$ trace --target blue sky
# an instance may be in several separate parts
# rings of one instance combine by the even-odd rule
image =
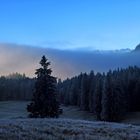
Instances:
[[[31,45],[36,46],[49,47],[61,49],[76,49],[81,48],[105,50],[129,48],[132,49],[140,42],[140,14],[139,10],[140,2],[139,0],[0,0],[0,42],[9,43],[13,43]]]

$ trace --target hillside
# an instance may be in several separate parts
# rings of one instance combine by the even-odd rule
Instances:
[[[30,140],[59,140],[103,140],[140,140],[140,126],[136,126],[120,124],[115,123],[97,122],[84,121],[67,119],[7,119],[5,120],[0,120],[0,139],[7,140]]]
[[[135,49],[135,50],[133,51],[138,52],[140,51],[140,44],[138,44]]]

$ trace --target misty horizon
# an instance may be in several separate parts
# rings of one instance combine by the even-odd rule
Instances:
[[[0,44],[0,75],[7,75],[11,73],[19,72],[20,73],[24,73],[28,76],[31,77],[35,77],[34,73],[36,68],[38,68],[38,63],[42,55],[46,55],[47,59],[51,62],[51,67],[53,71],[53,75],[59,78],[65,79],[68,78],[72,77],[81,73],[81,72],[85,72],[89,73],[92,69],[96,72],[106,72],[110,69],[114,70],[114,69],[127,67],[132,65],[133,66],[135,65],[140,66],[139,57],[140,57],[139,53],[133,53],[133,50],[127,49],[123,49],[114,51],[107,51],[84,49],[68,50],[45,48],[21,45],[13,44],[8,44],[2,43],[4,44]]]

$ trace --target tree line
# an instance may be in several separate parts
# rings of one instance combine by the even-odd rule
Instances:
[[[32,94],[34,86],[35,80],[35,78],[29,78],[25,76],[25,74],[24,74],[15,73],[11,74],[7,76],[1,76],[0,79],[0,99],[1,101],[8,100],[31,100],[32,96],[33,96]]]
[[[59,80],[58,85],[59,94],[59,98],[62,104],[69,105],[74,105],[79,106],[81,110],[85,110],[94,113],[97,117],[97,119],[107,121],[119,121],[125,116],[127,112],[138,111],[140,111],[140,68],[136,66],[132,67],[130,67],[123,69],[119,69],[112,71],[110,70],[106,73],[97,73],[95,74],[92,70],[89,74],[85,73],[81,73],[81,74],[70,79],[67,79],[63,81]]]
[[[106,73],[95,73],[92,70],[89,74],[83,73],[70,79],[67,79],[63,81],[59,80],[57,84],[56,78],[51,75],[52,70],[48,67],[50,64],[44,55],[40,62],[41,66],[36,72],[37,77],[32,79],[27,77],[23,73],[23,75],[17,73],[6,76],[0,76],[0,100],[30,100],[32,99],[31,103],[27,107],[27,111],[30,112],[30,117],[58,117],[60,112],[59,103],[66,105],[74,105],[79,106],[80,109],[94,113],[97,117],[97,119],[107,121],[118,121],[122,119],[126,114],[128,112],[136,111],[140,111],[140,68],[136,66],[123,69],[118,69],[114,71],[110,70]]]

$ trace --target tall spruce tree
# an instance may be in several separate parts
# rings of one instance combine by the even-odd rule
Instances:
[[[112,114],[112,103],[113,105],[112,98],[112,71],[110,70],[107,74],[104,80],[103,81],[102,99],[102,102],[101,100],[102,107],[102,111],[100,115],[101,119],[102,120],[107,121],[111,121],[112,119],[111,112]]]
[[[30,112],[29,117],[42,117],[40,118],[49,117],[58,117],[59,113],[59,104],[57,100],[56,89],[56,78],[52,76],[51,77],[52,70],[49,68],[47,67],[51,64],[49,63],[45,56],[43,56],[40,62],[41,68],[37,69],[35,73],[37,76],[35,86],[35,88],[32,101],[27,107],[27,111]]]
[[[89,100],[88,98],[89,102],[89,110],[90,112],[94,112],[93,99],[94,101],[93,96],[94,98],[95,84],[95,76],[94,71],[91,71],[89,75]]]
[[[95,104],[94,102],[95,108],[94,106],[95,111],[94,111],[96,115],[98,120],[101,120],[101,118],[100,114],[101,116],[102,106],[101,102],[102,98],[102,92],[103,80],[103,76],[99,73],[97,73],[96,78],[96,83],[95,87],[94,96],[95,100],[94,98]]]

